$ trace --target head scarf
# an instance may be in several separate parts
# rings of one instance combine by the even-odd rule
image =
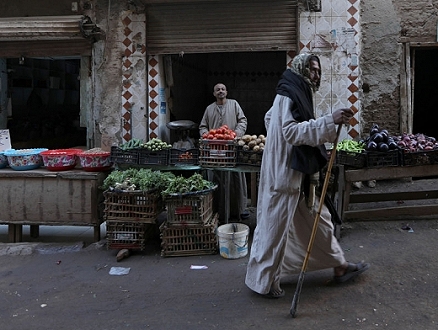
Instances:
[[[312,90],[315,86],[311,83],[310,79],[309,60],[313,54],[300,54],[295,57],[292,62],[292,68],[285,71],[277,86],[277,94],[283,95],[289,97],[293,102],[291,110],[293,116],[296,121],[301,122],[307,121],[315,119],[313,112],[313,103]],[[327,156],[324,144],[316,147],[308,145],[301,145],[292,147],[291,164],[292,168],[306,174],[313,174],[321,170],[327,164]],[[315,55],[315,59],[320,60]]]
[[[316,60],[321,68],[321,66],[319,58],[315,55],[311,53],[302,53],[300,54],[295,56],[292,61],[290,70],[299,75],[303,77],[303,78],[306,82],[311,87],[314,92],[318,90],[320,85],[319,81],[316,87],[312,82],[310,78],[310,60]]]

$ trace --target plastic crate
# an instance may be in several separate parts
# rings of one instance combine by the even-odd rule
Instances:
[[[169,161],[169,165],[176,165],[174,166],[183,165],[195,165],[199,164],[199,149],[170,149]]]
[[[347,152],[343,150],[336,150],[336,160],[337,164],[339,164],[356,168],[361,168],[365,167],[366,163],[366,155],[364,152],[360,153],[351,152]]]
[[[236,146],[234,141],[226,140],[212,140],[200,139],[200,146],[199,165],[206,167],[236,167]]]
[[[263,152],[247,151],[244,150],[238,147],[237,152],[237,164],[240,165],[256,166],[260,167],[262,162]]]
[[[148,192],[141,191],[125,192],[114,192],[104,191],[104,220],[130,221],[148,223],[155,223],[157,217],[163,210],[163,204],[161,195],[158,191]]]
[[[373,152],[367,151],[365,152],[366,156],[366,166],[369,168],[387,167],[392,166],[401,166],[401,152],[398,150],[390,150],[386,152],[382,152],[374,151]]]
[[[425,151],[411,152],[403,152],[403,165],[406,166],[415,166],[424,165],[437,164],[438,162],[438,150],[423,150]]]
[[[111,149],[110,159],[112,163],[119,164],[138,164],[138,149],[134,149],[124,150],[116,146],[112,146]]]
[[[178,195],[166,197],[164,200],[167,211],[167,220],[168,226],[179,226],[198,225],[207,223],[213,215],[213,190],[203,193]]]
[[[151,151],[145,148],[139,148],[138,151],[139,158],[138,159],[138,164],[143,165],[164,165],[164,166],[168,165],[169,159],[169,149],[162,150],[158,151]]]
[[[151,237],[154,232],[154,224],[135,222],[113,221],[106,221],[107,249],[122,249],[145,250],[145,244],[148,238]]]
[[[169,226],[167,222],[165,222],[160,226],[161,246],[162,247],[161,256],[165,257],[170,256],[190,256],[212,254],[218,253],[218,244],[216,232],[218,225],[218,216],[216,213],[207,223],[195,226],[181,227]]]

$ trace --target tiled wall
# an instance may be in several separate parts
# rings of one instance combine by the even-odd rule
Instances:
[[[134,14],[131,12],[126,12],[122,17],[122,23],[124,27],[123,33],[124,37],[122,41],[124,51],[122,61],[122,142],[128,141],[132,138],[139,138],[144,139],[146,135],[147,115],[148,106],[145,92],[147,89],[146,85],[148,81],[146,77],[146,72],[147,68],[146,59],[145,14]]]
[[[316,115],[323,115],[342,107],[352,108],[356,113],[350,123],[350,127],[342,132],[341,138],[345,138],[347,134],[351,137],[357,137],[360,131],[360,102],[358,93],[359,87],[359,63],[360,41],[359,10],[360,0],[339,0],[333,1],[321,0],[321,12],[302,12],[300,18],[300,51],[310,51],[320,56],[323,75],[320,89],[315,98]]]

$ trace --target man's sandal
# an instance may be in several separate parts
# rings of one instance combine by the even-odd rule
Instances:
[[[272,291],[270,291],[270,292],[266,294],[262,294],[263,297],[271,299],[275,299],[280,298],[285,296],[285,290],[281,289],[282,290],[278,292]]]
[[[334,276],[334,282],[337,283],[343,283],[345,282],[353,279],[370,268],[370,264],[361,262],[360,262],[356,264],[352,263],[348,263],[348,265],[345,272],[342,276]]]

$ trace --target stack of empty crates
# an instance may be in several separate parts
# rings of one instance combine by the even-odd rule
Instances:
[[[162,197],[159,191],[125,191],[115,192],[105,191],[104,194],[104,220],[106,221],[107,241],[107,249],[121,249],[144,250],[146,241],[154,232],[158,215],[163,211]]]
[[[218,215],[213,213],[213,190],[209,190],[203,192],[172,195],[165,197],[164,201],[167,211],[167,219],[160,227],[161,245],[162,249],[161,254],[163,257],[172,256],[184,256],[195,255],[216,254],[218,250],[217,236],[216,232],[218,225]]]

